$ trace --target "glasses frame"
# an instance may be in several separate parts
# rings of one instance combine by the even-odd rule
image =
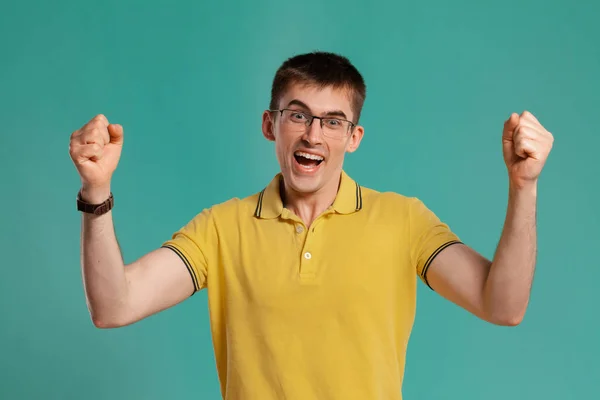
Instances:
[[[289,111],[296,112],[304,114],[307,118],[307,122],[304,124],[307,128],[311,126],[314,120],[314,119],[318,119],[320,124],[321,130],[324,136],[335,138],[339,137],[333,137],[324,133],[323,126],[323,120],[332,119],[347,122],[349,126],[345,133],[342,137],[346,136],[350,132],[357,126],[351,121],[342,118],[336,117],[320,117],[312,115],[303,111],[294,109],[285,108],[281,109],[267,110],[270,112],[279,112],[282,118],[284,111]]]

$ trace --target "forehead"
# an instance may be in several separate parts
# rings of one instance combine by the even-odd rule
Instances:
[[[294,83],[289,86],[280,99],[279,104],[280,108],[286,108],[292,101],[297,100],[307,105],[310,112],[316,115],[324,114],[333,111],[342,110],[348,119],[353,118],[352,107],[352,98],[350,90],[343,88],[336,88],[332,86],[320,87],[316,85]]]

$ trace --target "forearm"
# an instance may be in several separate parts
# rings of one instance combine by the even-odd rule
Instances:
[[[536,216],[537,184],[533,184],[518,188],[514,185],[510,185],[506,219],[501,237],[484,288],[484,301],[486,312],[492,320],[509,325],[515,325],[521,321],[525,313],[529,301],[532,282],[535,268],[537,251]]]
[[[83,283],[89,310],[94,323],[97,327],[109,327],[118,325],[123,311],[126,307],[126,302],[128,287],[126,279],[123,258],[116,238],[111,211],[101,216],[83,213],[82,218],[81,245],[81,262]],[[108,197],[110,190],[82,191],[83,198],[91,202],[98,203]]]

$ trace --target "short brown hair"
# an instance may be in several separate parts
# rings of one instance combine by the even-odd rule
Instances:
[[[280,66],[275,75],[272,86],[271,95],[270,109],[276,109],[283,94],[290,84],[301,83],[323,87],[331,86],[337,88],[350,90],[352,97],[352,110],[354,114],[354,124],[358,122],[366,96],[366,86],[362,76],[359,72],[346,57],[334,53],[317,51],[309,53],[297,55],[288,59]]]

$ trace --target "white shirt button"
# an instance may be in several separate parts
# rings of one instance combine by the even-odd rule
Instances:
[[[305,254],[304,252],[304,258],[308,260],[310,260],[312,256],[310,252],[306,252]]]
[[[302,233],[303,231],[303,227],[301,225],[297,225],[296,228],[296,232],[298,233]]]

